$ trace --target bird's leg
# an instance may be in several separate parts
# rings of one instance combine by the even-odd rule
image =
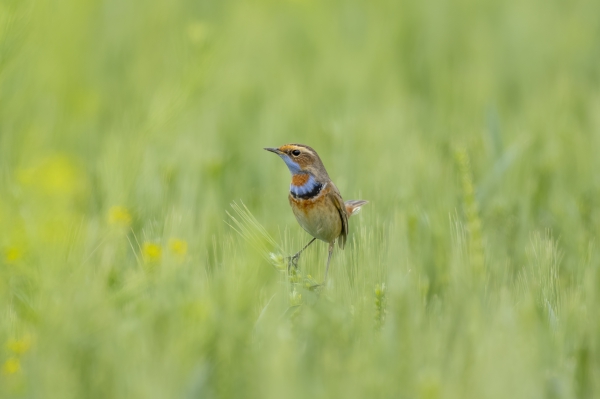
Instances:
[[[317,239],[315,238],[313,238],[310,242],[303,247],[299,252],[292,256],[287,259],[289,259],[288,266],[288,270],[293,265],[296,269],[297,267],[297,263],[301,253],[310,245]]]
[[[324,286],[327,280],[328,271],[330,262],[334,247],[334,242],[336,241],[334,241],[329,244],[329,251],[327,263],[326,267],[324,280],[323,284]]]

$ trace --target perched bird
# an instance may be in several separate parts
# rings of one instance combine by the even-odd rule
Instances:
[[[280,156],[289,168],[292,176],[289,195],[289,203],[298,222],[314,238],[289,260],[296,267],[300,254],[317,239],[329,243],[329,251],[325,273],[326,280],[335,241],[338,240],[339,247],[343,249],[348,235],[348,218],[359,211],[368,201],[362,200],[351,200],[344,202],[339,191],[330,178],[320,158],[314,149],[308,146],[300,144],[287,144],[277,148],[264,148]]]

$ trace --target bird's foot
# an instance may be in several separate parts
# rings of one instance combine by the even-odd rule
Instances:
[[[307,289],[312,292],[318,295],[323,291],[325,287],[325,283],[315,283],[315,284],[308,286]]]
[[[294,255],[286,258],[288,261],[288,270],[289,272],[292,266],[296,269],[298,268],[299,253]]]

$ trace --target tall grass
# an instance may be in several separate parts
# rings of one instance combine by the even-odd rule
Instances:
[[[591,0],[559,1],[314,1],[62,0],[51,2],[0,0],[0,397],[13,398],[241,398],[345,397],[456,398],[594,398],[599,393],[600,354],[598,233],[600,226],[600,18],[600,3]],[[327,285],[321,288],[327,254],[326,243],[314,243],[301,257],[298,270],[288,269],[286,259],[311,239],[295,222],[286,199],[289,175],[282,162],[261,149],[293,141],[314,146],[345,198],[371,201],[351,222],[347,249],[334,252]]]

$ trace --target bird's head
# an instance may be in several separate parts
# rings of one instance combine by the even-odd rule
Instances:
[[[300,144],[287,144],[277,148],[265,148],[265,150],[275,153],[281,157],[288,167],[292,175],[299,174],[310,174],[314,176],[318,179],[327,179],[329,178],[321,160],[315,150],[308,146]]]

